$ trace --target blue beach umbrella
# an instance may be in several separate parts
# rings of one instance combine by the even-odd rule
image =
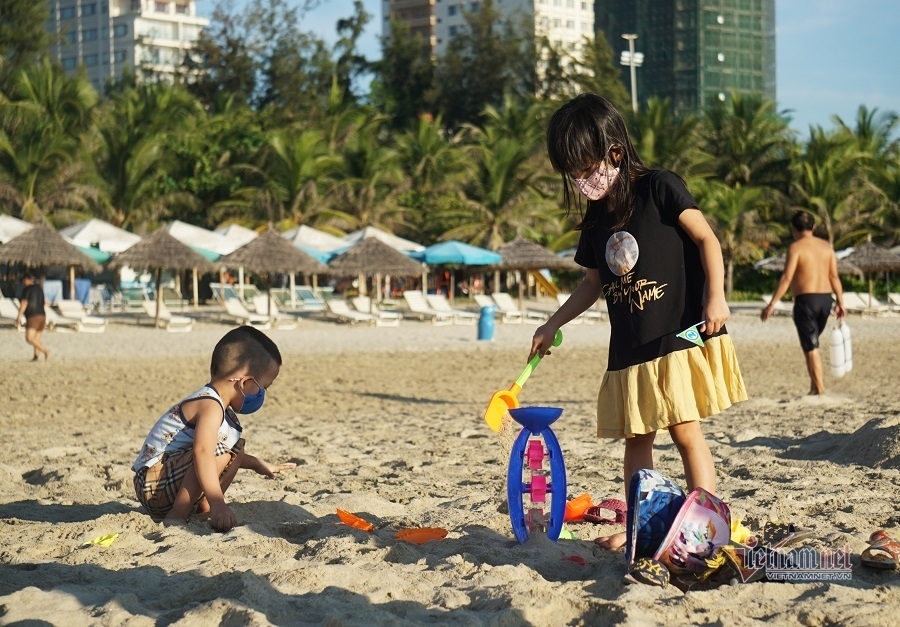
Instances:
[[[429,265],[454,265],[477,266],[490,265],[500,263],[501,259],[501,254],[485,249],[454,240],[450,240],[427,247],[424,251],[410,255]]]

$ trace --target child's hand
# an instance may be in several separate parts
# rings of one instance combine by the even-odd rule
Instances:
[[[712,335],[722,329],[730,315],[730,311],[723,293],[723,295],[710,298],[706,304],[704,313],[705,323],[701,326],[700,331],[708,335]]]
[[[272,464],[263,460],[259,460],[259,466],[256,470],[256,472],[269,478],[275,478],[275,474],[296,468],[296,464],[294,463]]]
[[[214,530],[224,532],[230,531],[236,524],[236,517],[230,508],[223,502],[219,503],[214,503],[210,504],[209,523]]]

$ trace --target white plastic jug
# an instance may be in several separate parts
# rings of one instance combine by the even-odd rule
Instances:
[[[836,325],[831,332],[829,341],[830,347],[830,352],[831,372],[834,377],[842,377],[846,372],[846,367],[844,345],[844,337],[840,328]]]
[[[852,357],[851,334],[849,326],[846,322],[842,322],[840,325],[841,332],[843,337],[844,363],[844,374],[849,373],[852,369],[853,364]]]

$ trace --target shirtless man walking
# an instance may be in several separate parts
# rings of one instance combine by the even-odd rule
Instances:
[[[819,337],[825,327],[833,306],[832,293],[836,296],[835,314],[840,320],[845,316],[842,288],[837,271],[837,262],[835,254],[829,243],[813,235],[814,217],[805,211],[798,211],[792,216],[791,229],[794,240],[788,250],[784,271],[770,302],[761,312],[761,320],[766,321],[771,315],[775,305],[789,288],[793,296],[793,317],[811,381],[810,395],[821,395],[825,392],[822,362],[819,351]]]

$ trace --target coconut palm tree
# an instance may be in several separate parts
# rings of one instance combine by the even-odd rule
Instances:
[[[82,135],[91,123],[97,95],[82,77],[67,77],[61,69],[45,61],[40,65],[22,71],[9,98],[0,93],[0,206],[30,222],[45,219],[65,223],[86,215],[97,198],[96,189],[87,183],[83,166]]]
[[[633,128],[635,147],[645,164],[650,168],[672,170],[688,180],[709,167],[714,159],[701,149],[701,136],[699,132],[700,119],[694,115],[674,116],[670,101],[666,99],[650,98],[644,109],[637,114]]]
[[[763,258],[770,244],[777,242],[786,230],[781,224],[764,221],[764,210],[772,194],[771,189],[760,187],[744,187],[739,184],[733,187],[718,181],[709,181],[703,189],[701,205],[712,223],[719,240],[726,269],[726,298],[732,298],[734,283],[734,269],[736,263],[752,262]]]

